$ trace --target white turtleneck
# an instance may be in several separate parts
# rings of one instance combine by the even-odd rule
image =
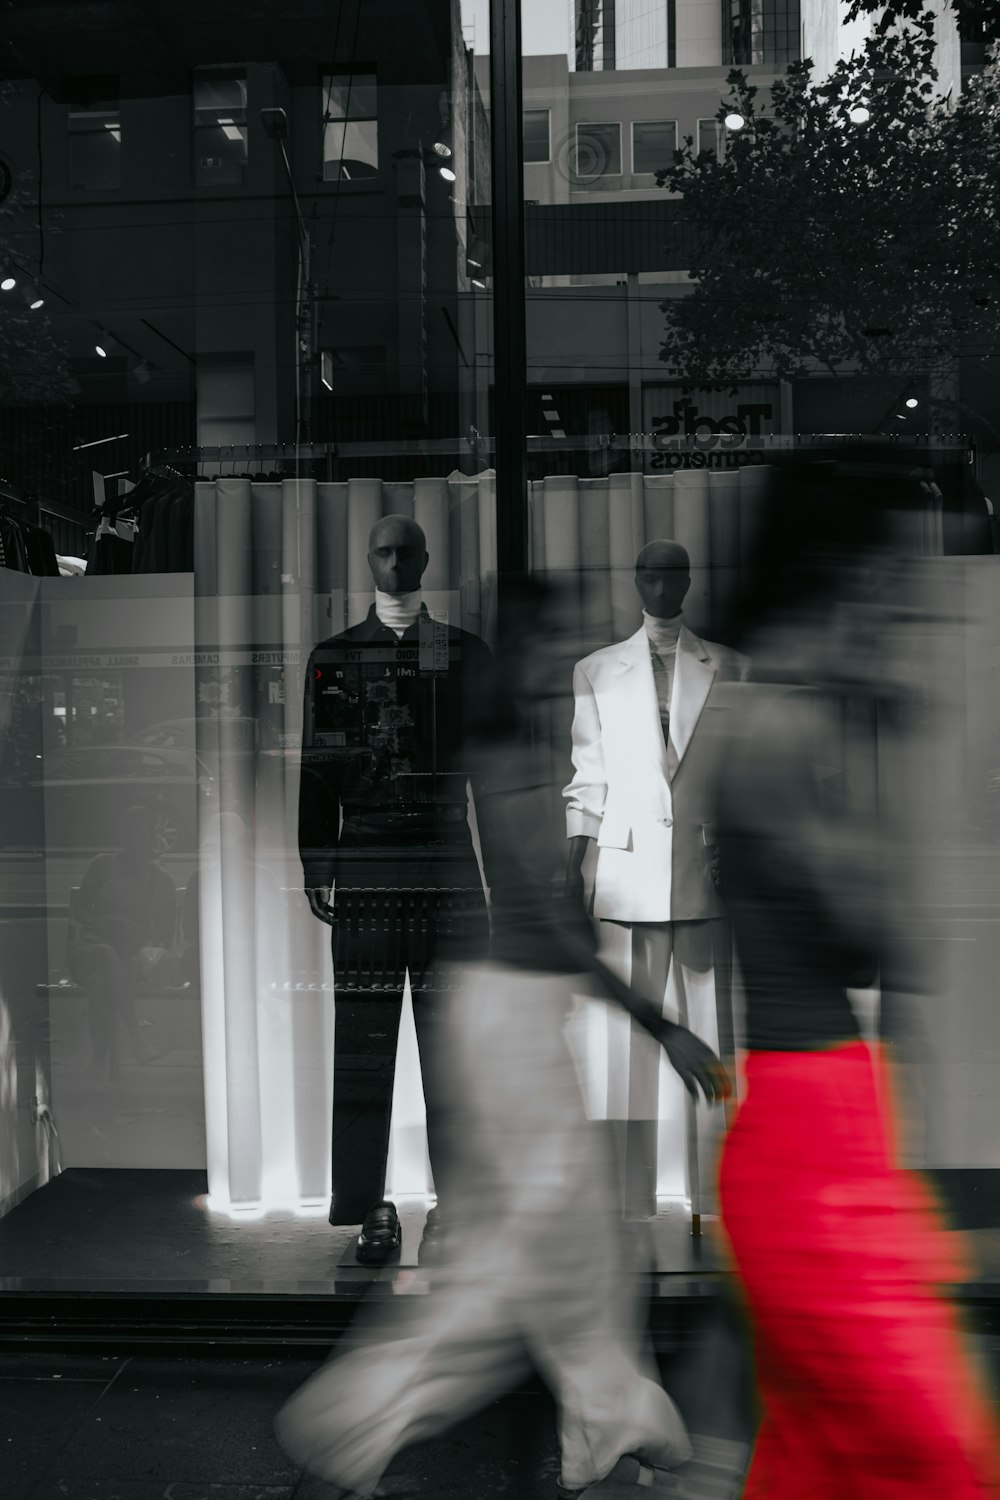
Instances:
[[[679,636],[683,621],[683,615],[679,612],[673,616],[665,619],[652,616],[644,609],[643,620],[647,635],[658,653],[672,655],[676,653]]]
[[[375,594],[375,613],[380,622],[392,630],[400,639],[407,628],[414,624],[420,615],[422,600],[422,590],[400,594],[388,594],[376,589]]]
[[[659,713],[665,741],[667,745],[669,773],[672,777],[677,767],[677,757],[670,735],[670,708],[679,636],[683,621],[681,612],[667,619],[654,617],[644,610],[643,615],[644,627],[650,644],[651,658],[656,688]]]

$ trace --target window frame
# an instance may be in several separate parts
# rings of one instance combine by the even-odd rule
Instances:
[[[192,109],[191,118],[192,140],[192,176],[196,190],[225,190],[232,191],[246,187],[250,179],[250,135],[249,82],[246,68],[196,68],[192,78]],[[200,125],[198,120],[199,108],[195,97],[198,81],[233,82],[242,82],[244,95],[242,128],[245,159],[242,165],[242,174],[239,182],[204,182],[199,179],[198,145],[201,132],[214,128],[223,128],[218,120],[213,126]],[[234,119],[233,128],[240,128],[240,122]]]
[[[679,138],[679,121],[675,118],[670,120],[662,119],[633,119],[630,123],[630,152],[631,172],[633,176],[653,177],[660,168],[656,168],[651,170],[638,168],[636,164],[635,145],[635,135],[636,127],[653,125],[660,126],[673,125],[673,142],[672,153],[678,149]],[[663,167],[671,165],[670,161],[663,163]]]
[[[594,181],[606,178],[624,177],[624,162],[622,120],[581,120],[574,123],[574,150],[573,173],[574,177]],[[618,154],[619,166],[617,172],[605,171],[595,174],[580,173],[578,168],[579,154],[579,137],[581,129],[591,129],[595,127],[612,127],[618,131]]]
[[[370,66],[349,71],[338,70],[331,65],[321,67],[319,73],[320,97],[320,177],[323,185],[354,186],[373,183],[383,179],[379,106],[380,90],[377,70]],[[344,128],[344,139],[346,144],[347,126],[373,123],[375,128],[375,167],[371,173],[362,177],[327,176],[326,133],[329,126],[340,123]],[[374,114],[352,115],[349,102],[347,115],[330,115],[329,108],[334,91],[333,86],[339,80],[351,80],[350,94],[354,81],[367,82],[374,95]],[[342,174],[344,153],[343,149],[337,162]]]
[[[522,110],[523,120],[530,114],[537,115],[545,114],[546,120],[547,155],[543,158],[533,158],[529,160],[525,154],[523,166],[531,166],[552,165],[552,134],[551,107],[527,107]]]
[[[719,162],[724,158],[726,147],[727,134],[724,124],[714,116],[710,117],[697,117],[696,122],[696,143],[698,147],[697,155],[701,154],[700,142],[701,138],[701,125],[714,125],[716,138],[715,147],[716,158]]]

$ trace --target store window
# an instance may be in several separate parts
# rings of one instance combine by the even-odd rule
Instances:
[[[549,162],[551,149],[550,134],[550,111],[546,109],[530,109],[524,111],[523,122],[524,160],[526,164],[545,164]]]
[[[209,71],[195,74],[193,89],[195,182],[200,187],[240,186],[246,181],[248,164],[247,81],[243,74],[220,75]]]
[[[377,81],[374,74],[327,74],[322,79],[323,176],[325,181],[354,181],[377,177],[379,170],[378,100]]]
[[[622,171],[622,128],[620,122],[582,122],[577,124],[574,160],[574,170],[578,178],[589,180],[604,177],[620,176]]]
[[[117,101],[103,101],[71,106],[68,118],[69,170],[70,186],[75,189],[90,190],[115,190],[122,186],[122,130],[121,111]]]
[[[677,121],[634,121],[632,128],[632,171],[636,174],[653,174],[670,164],[677,145]]]

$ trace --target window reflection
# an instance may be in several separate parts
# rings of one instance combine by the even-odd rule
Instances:
[[[194,128],[196,184],[200,187],[240,185],[246,181],[248,160],[247,111],[247,83],[244,75],[222,75],[202,72],[196,75],[194,82]]]
[[[76,189],[98,190],[118,189],[121,185],[121,166],[122,132],[121,112],[117,101],[103,101],[70,109],[68,121],[70,186]]]
[[[366,74],[330,74],[323,77],[323,175],[325,181],[348,181],[376,177],[379,171],[377,88],[375,75]]]

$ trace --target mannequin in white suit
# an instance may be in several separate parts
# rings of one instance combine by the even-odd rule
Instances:
[[[722,737],[712,734],[717,684],[745,680],[750,663],[733,650],[701,639],[684,625],[681,609],[691,581],[687,550],[674,541],[658,540],[645,545],[636,562],[636,586],[644,606],[642,627],[628,640],[599,650],[578,663],[574,671],[573,778],[566,787],[568,840],[567,895],[584,901],[583,861],[592,840],[598,845],[592,911],[596,919],[630,928],[631,979],[669,1012],[668,979],[674,1007],[687,1007],[690,1026],[713,1048],[719,1045],[715,1005],[714,950],[720,934],[722,907],[713,877],[711,825],[712,762]],[[619,1094],[621,1114],[626,1115],[626,1209],[632,1215],[654,1214],[656,1208],[659,1059],[635,1031],[629,1043],[627,1101]]]

